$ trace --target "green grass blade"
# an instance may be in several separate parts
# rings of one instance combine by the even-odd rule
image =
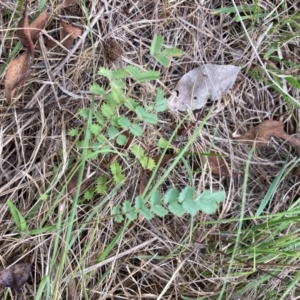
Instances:
[[[273,195],[276,191],[278,185],[282,177],[286,167],[287,161],[286,161],[284,165],[272,183],[266,194],[261,203],[255,214],[255,217],[259,217],[271,199]]]

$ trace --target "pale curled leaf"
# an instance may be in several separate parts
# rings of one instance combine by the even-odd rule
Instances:
[[[41,31],[43,29],[44,29],[49,17],[47,10],[44,10],[33,22],[32,21],[28,27],[30,36],[33,41]],[[16,33],[19,38],[21,39],[22,43],[23,46],[27,46],[28,42],[27,41],[26,35],[24,33],[24,15],[23,15],[18,24],[18,28]]]
[[[295,146],[300,147],[300,140],[291,136],[284,131],[283,127],[284,123],[280,121],[270,120],[266,120],[257,126],[252,128],[244,134],[238,137],[236,137],[233,139],[249,144],[254,144],[257,146],[267,146],[269,140],[272,136],[280,138],[286,140],[290,144]]]
[[[63,35],[64,39],[63,44],[66,48],[71,48],[73,45],[74,40],[80,36],[82,32],[83,31],[79,28],[65,22],[61,20],[60,22],[62,27],[63,27]]]
[[[173,95],[170,96],[168,100],[168,106],[170,110],[176,110],[185,111],[203,108],[209,99],[213,101],[220,100],[223,96],[233,85],[240,70],[240,67],[229,65],[223,65],[205,64],[192,70],[184,75],[179,81],[175,87]]]
[[[13,289],[17,292],[20,293],[21,291],[21,287],[28,281],[30,274],[31,268],[31,264],[29,263],[19,263],[7,268],[0,271],[0,285],[5,287],[9,287]]]

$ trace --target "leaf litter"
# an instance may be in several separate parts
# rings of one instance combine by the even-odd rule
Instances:
[[[219,156],[218,158],[217,161],[217,167],[212,166],[211,160],[209,156],[207,159],[209,160],[210,165],[212,168],[212,173],[214,173],[214,169],[218,170],[219,169],[217,168],[222,169],[224,164],[223,161],[223,157],[221,160]],[[252,138],[247,137],[250,139],[250,143],[254,143],[257,138],[257,136],[265,136],[265,134],[260,134],[256,133],[255,136],[255,138],[254,139],[252,134]],[[219,172],[219,174],[226,174],[227,170],[225,169],[220,171]],[[268,138],[265,139],[267,140],[274,135],[272,135]],[[217,170],[215,174],[218,173],[218,172]],[[264,144],[266,145],[269,143]],[[213,158],[213,157],[214,156],[210,157]],[[275,134],[274,136],[276,136]],[[264,139],[266,138],[262,138]],[[262,145],[261,143],[260,145]]]
[[[28,0],[24,4],[24,8],[23,15],[18,24],[19,29],[17,31],[17,35],[21,40],[23,45],[27,47],[26,52],[12,60],[7,69],[5,80],[5,96],[8,102],[11,102],[16,89],[23,84],[30,75],[32,63],[34,52],[34,45],[33,40],[45,26],[48,18],[48,14],[45,10],[39,17],[29,25],[28,20]]]
[[[63,29],[63,40],[62,44],[67,48],[71,48],[73,45],[75,39],[79,37],[82,33],[82,30],[79,28],[65,22],[61,20],[60,23]]]
[[[174,93],[168,98],[168,106],[170,110],[174,110],[185,111],[199,109],[205,106],[209,99],[212,101],[220,100],[228,91],[232,87],[241,68],[236,66],[229,65],[204,64],[190,71],[184,75],[182,77],[174,88]]]
[[[284,140],[293,146],[300,147],[300,140],[290,135],[285,132],[283,127],[284,125],[282,121],[270,120],[266,120],[257,126],[252,128],[242,135],[237,137],[233,137],[233,139],[244,143],[254,145],[259,147],[264,146],[268,146],[268,143],[271,137],[276,137],[280,138]]]

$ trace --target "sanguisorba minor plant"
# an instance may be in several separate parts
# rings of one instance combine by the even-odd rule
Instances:
[[[113,70],[101,67],[97,73],[109,82],[107,89],[95,83],[90,86],[91,93],[100,98],[101,104],[98,110],[93,111],[93,121],[89,128],[92,135],[90,142],[90,148],[88,152],[88,159],[95,160],[100,155],[114,154],[121,155],[122,159],[126,159],[126,154],[121,151],[127,151],[126,145],[131,135],[137,142],[144,133],[144,128],[148,125],[157,125],[159,120],[158,114],[167,109],[167,101],[161,88],[157,89],[153,104],[145,106],[131,97],[135,85],[145,81],[154,81],[160,79],[160,72],[155,70],[144,70],[132,65],[127,65],[126,67]],[[147,196],[139,195],[135,197],[134,204],[127,200],[120,205],[112,206],[112,214],[116,222],[121,222],[125,218],[130,221],[135,220],[140,213],[148,221],[156,215],[162,217],[170,213],[179,217],[186,213],[194,216],[200,211],[210,215],[215,212],[219,203],[224,200],[226,194],[222,191],[212,192],[208,190],[203,191],[200,195],[196,195],[195,188],[191,186],[187,186],[180,191],[176,187],[171,188],[162,195],[157,188],[150,190]],[[169,48],[162,51],[163,41],[162,35],[155,35],[151,44],[150,55],[166,68],[170,63],[170,57],[181,57],[182,51],[176,48]],[[156,168],[156,162],[146,154],[140,144],[136,143],[130,146],[130,151],[140,163],[143,169],[150,172]],[[110,179],[105,176],[99,176],[96,181],[95,188],[87,190],[83,195],[86,200],[92,199],[95,194],[106,194],[108,187],[107,183]],[[110,165],[111,176],[116,184],[123,184],[126,179],[121,165],[115,159]],[[87,119],[89,115],[89,109],[80,109],[79,114],[82,118]],[[72,128],[69,132],[69,136],[78,136],[78,128]],[[78,140],[76,144],[78,148],[82,147],[82,141]],[[129,78],[131,80],[130,89],[126,84]],[[114,145],[120,148],[116,151]]]

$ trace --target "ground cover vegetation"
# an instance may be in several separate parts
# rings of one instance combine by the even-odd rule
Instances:
[[[2,87],[0,97],[0,196],[1,267],[0,272],[1,299],[233,299],[299,299],[299,191],[299,121],[300,15],[296,1],[91,1],[75,0],[55,1],[36,0],[0,1],[1,16],[0,73]]]

